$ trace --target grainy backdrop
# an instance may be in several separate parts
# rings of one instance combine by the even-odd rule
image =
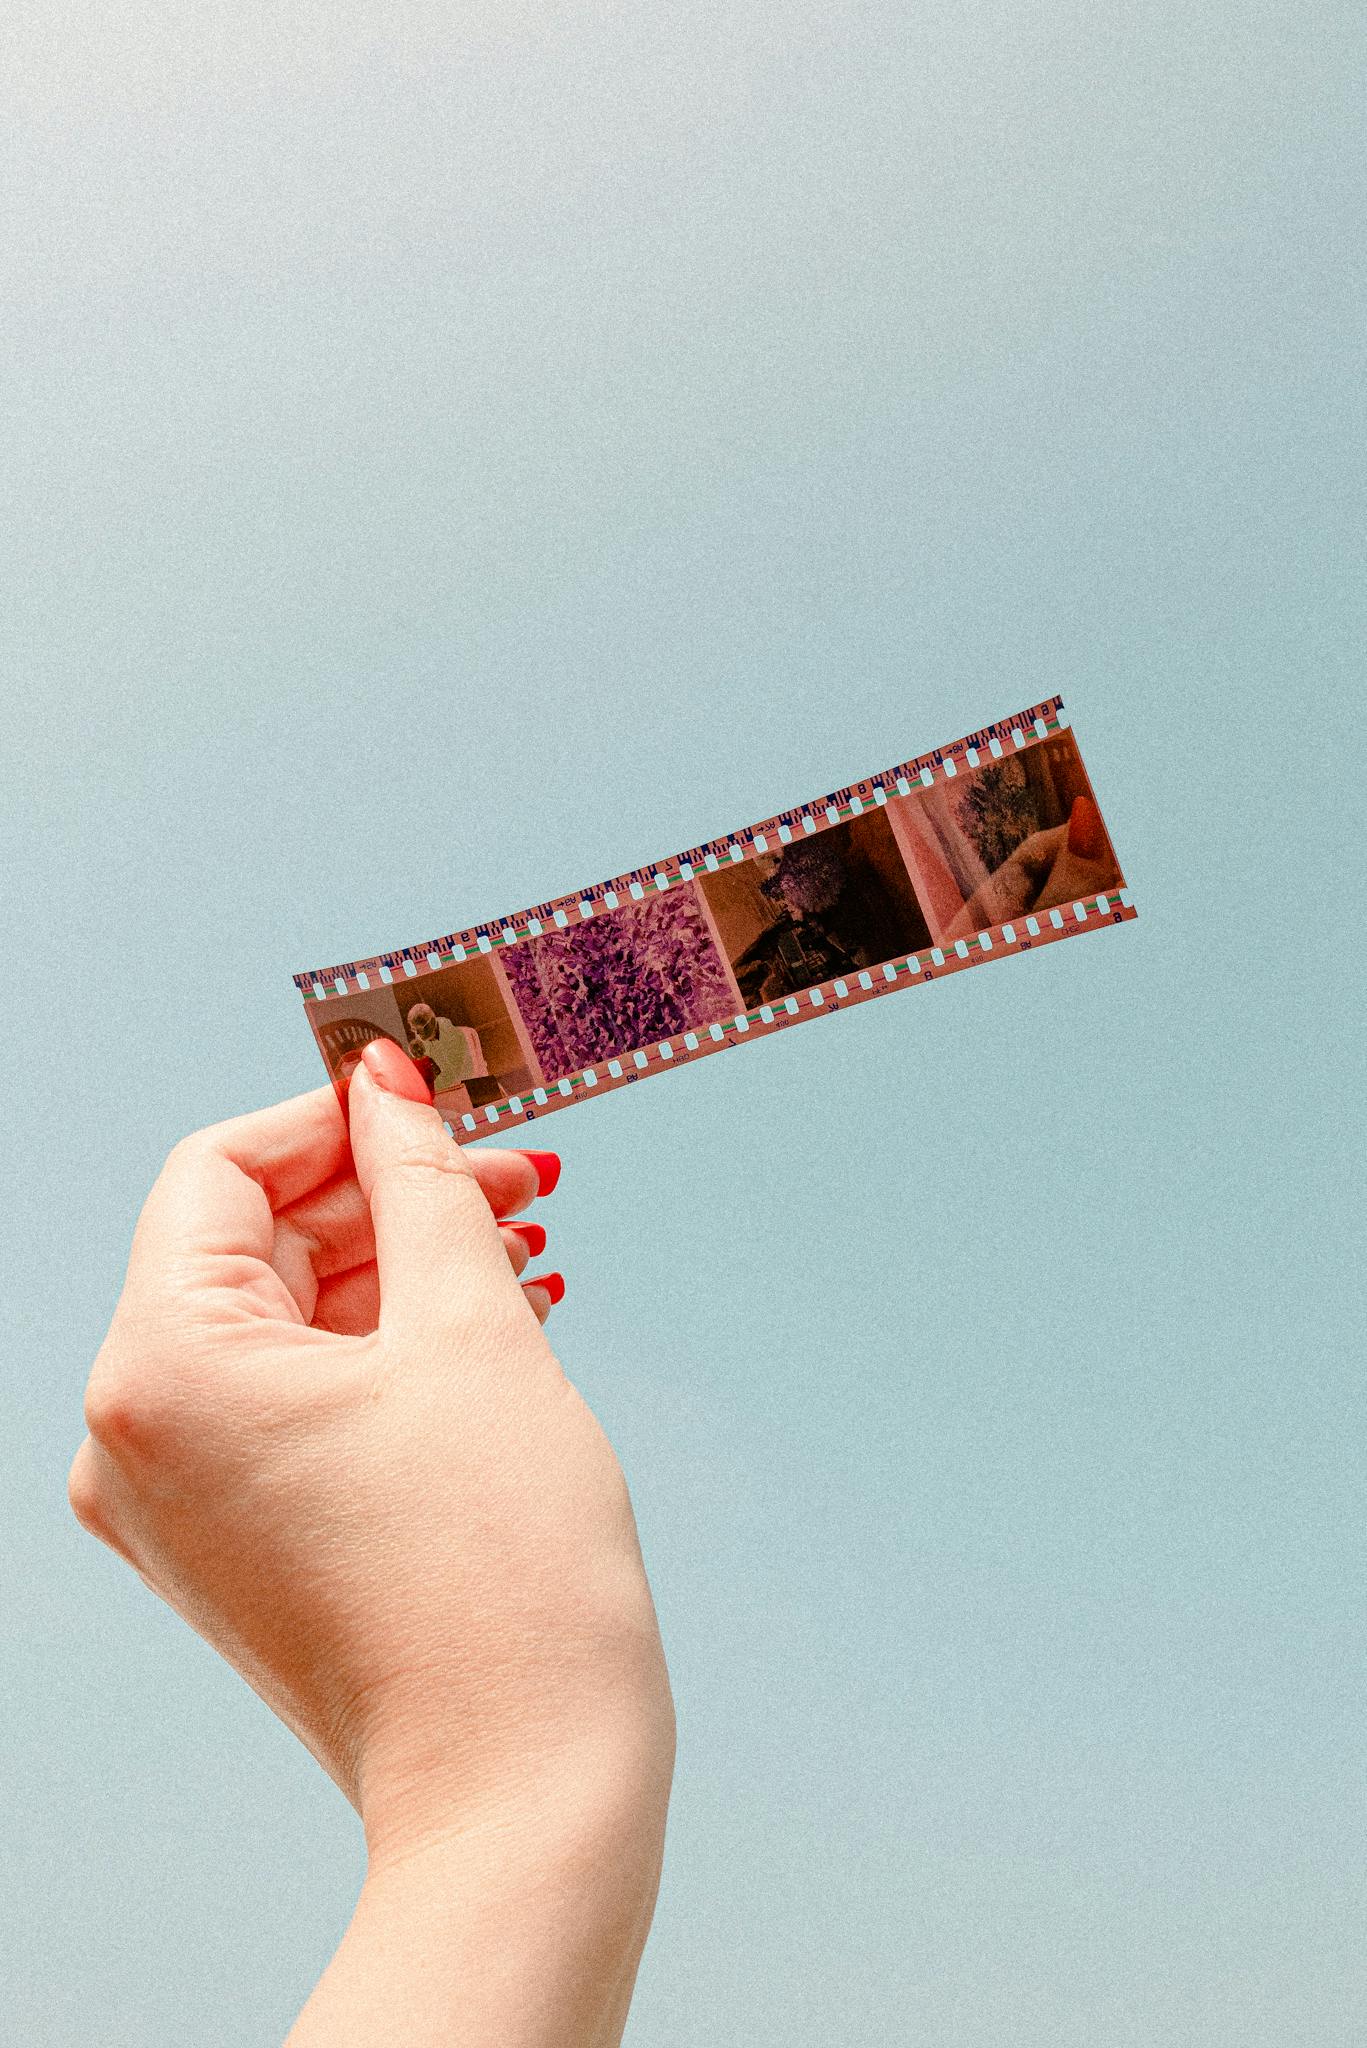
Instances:
[[[1061,689],[1142,915],[1136,924],[869,1006],[572,1111],[537,1129],[566,1159],[546,1221],[568,1285],[555,1340],[618,1445],[631,1481],[679,1698],[680,1747],[667,1870],[628,2037],[631,2048],[1337,2048],[1364,2033],[1363,1392],[1349,1342],[1363,1207],[1347,1088],[1359,1025],[1363,422],[1364,15],[1332,0],[891,0],[446,4],[11,0],[0,23],[3,466],[5,1129],[0,2012],[24,2048],[250,2048],[280,2039],[345,1927],[362,1868],[359,1826],[330,1782],[240,1680],[69,1517],[64,1478],[138,1204],[181,1132],[321,1079],[290,974],[541,900],[792,804]]]

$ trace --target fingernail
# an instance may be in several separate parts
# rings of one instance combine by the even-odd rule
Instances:
[[[562,1165],[559,1156],[553,1152],[528,1150],[524,1154],[532,1163],[538,1176],[538,1196],[548,1196],[557,1185]]]
[[[1084,859],[1099,860],[1105,856],[1106,841],[1100,813],[1095,801],[1087,795],[1080,795],[1075,799],[1070,815],[1067,838],[1068,851]]]
[[[537,1257],[545,1251],[547,1239],[545,1228],[539,1224],[530,1222],[512,1222],[502,1226],[517,1232],[526,1242],[531,1257]]]
[[[363,1049],[362,1059],[372,1078],[381,1088],[403,1098],[429,1105],[433,1102],[432,1093],[415,1064],[396,1042],[384,1037],[369,1041]]]
[[[553,1306],[560,1302],[565,1293],[565,1282],[563,1277],[558,1271],[537,1276],[533,1284],[540,1286],[546,1291]]]

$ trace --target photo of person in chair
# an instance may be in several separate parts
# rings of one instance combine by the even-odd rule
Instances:
[[[448,1118],[501,1100],[511,1091],[504,1078],[491,1071],[480,1031],[473,1024],[456,1022],[425,1000],[412,1003],[405,1015],[409,1051],[432,1089],[437,1105]]]
[[[428,1078],[435,1092],[443,1092],[476,1077],[487,1077],[488,1071],[478,1034],[472,1026],[455,1024],[446,1016],[438,1016],[429,1004],[422,1002],[414,1005],[406,1015],[410,1050],[415,1060],[431,1063],[435,1070]]]

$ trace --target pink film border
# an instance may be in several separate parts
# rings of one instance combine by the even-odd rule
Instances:
[[[524,939],[591,920],[601,908],[614,909],[727,865],[773,850],[782,828],[820,832],[885,804],[889,798],[954,780],[962,766],[977,768],[981,757],[1001,760],[1066,729],[1062,698],[1055,696],[953,743],[822,797],[682,853],[495,921],[368,958],[295,974],[294,982],[307,1004],[409,983],[423,974],[508,949]],[[1138,914],[1124,885],[1102,894],[994,925],[942,948],[937,945],[823,982],[710,1024],[614,1055],[574,1074],[465,1114],[452,1134],[462,1144],[510,1122],[528,1122],[583,1099],[809,1019],[873,999],[894,989],[932,981],[985,961],[1007,958],[1079,932],[1132,920]]]

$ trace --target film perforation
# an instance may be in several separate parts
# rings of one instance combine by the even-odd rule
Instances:
[[[1060,699],[1052,697],[977,732],[731,833],[527,909],[429,940],[294,977],[324,1060],[340,1093],[367,1038],[391,1036],[422,1063],[449,1129],[462,1141],[511,1121],[529,1121],[576,1101],[884,995],[1136,915]]]
[[[496,940],[506,946],[540,934],[530,929],[533,919],[544,925],[560,916],[581,915],[579,903],[592,897],[624,894],[635,882],[643,886],[658,872],[666,877],[665,887],[682,877],[682,865],[689,860],[696,869],[699,854],[720,859],[735,844],[778,829],[779,823],[800,824],[808,834],[832,826],[825,812],[834,808],[838,824],[840,808],[858,791],[876,782],[905,796],[918,779],[923,787],[933,787],[937,768],[949,780],[948,765],[960,755],[967,757],[996,748],[995,758],[1002,758],[1001,736],[1011,737],[1017,748],[1061,730],[1062,698],[1054,697],[943,748],[937,748],[840,791],[768,818],[744,832],[718,838],[683,855],[633,870],[588,889],[580,889],[515,915],[400,949],[397,955],[376,956],[295,975],[294,980],[307,1001],[313,998],[313,983],[336,984],[378,965],[381,958],[429,962],[429,956],[462,958],[485,937],[492,943],[505,926],[514,936]]]

